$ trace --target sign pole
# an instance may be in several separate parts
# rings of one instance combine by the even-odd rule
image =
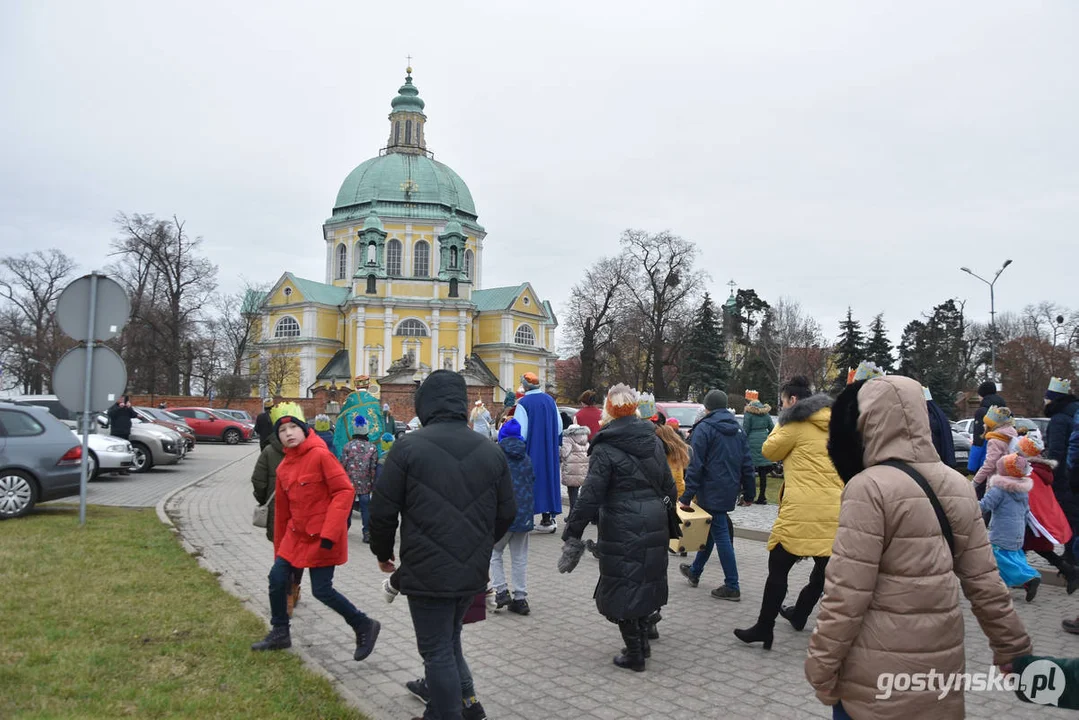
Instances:
[[[97,287],[98,275],[94,271],[90,276],[90,285],[88,315],[87,350],[82,424],[83,428],[80,481],[80,502],[79,519],[80,525],[85,525],[86,519],[86,514],[89,460],[88,438],[91,426],[91,400],[93,373],[93,358],[95,327],[95,314],[97,302]]]

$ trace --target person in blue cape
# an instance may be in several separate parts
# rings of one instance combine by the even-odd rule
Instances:
[[[558,528],[554,517],[561,514],[560,451],[562,436],[562,422],[554,399],[541,389],[538,375],[529,372],[522,375],[522,387],[526,393],[517,400],[514,416],[521,428],[521,436],[525,441],[527,453],[532,463],[535,476],[534,513],[543,515],[537,531],[553,534]]]

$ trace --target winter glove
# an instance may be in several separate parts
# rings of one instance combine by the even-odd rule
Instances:
[[[585,549],[585,545],[579,538],[569,538],[564,543],[561,557],[558,562],[558,569],[560,573],[568,573],[573,571],[579,562],[582,555]]]
[[[326,538],[322,538],[320,544],[320,548],[328,550],[332,549],[334,545],[333,541]]]

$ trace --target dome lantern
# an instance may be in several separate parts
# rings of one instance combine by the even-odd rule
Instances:
[[[407,67],[405,83],[399,88],[398,95],[391,101],[390,130],[386,153],[423,154],[427,153],[424,132],[426,117],[423,112],[425,105],[412,81],[412,67]]]

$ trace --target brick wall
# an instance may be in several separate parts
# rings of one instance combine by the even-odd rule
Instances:
[[[417,385],[411,384],[381,385],[381,398],[383,403],[389,403],[395,419],[406,423],[415,417],[414,395]],[[470,412],[473,403],[477,400],[483,400],[487,405],[493,416],[497,410],[501,407],[501,403],[495,404],[494,399],[495,387],[468,386],[468,406]]]

